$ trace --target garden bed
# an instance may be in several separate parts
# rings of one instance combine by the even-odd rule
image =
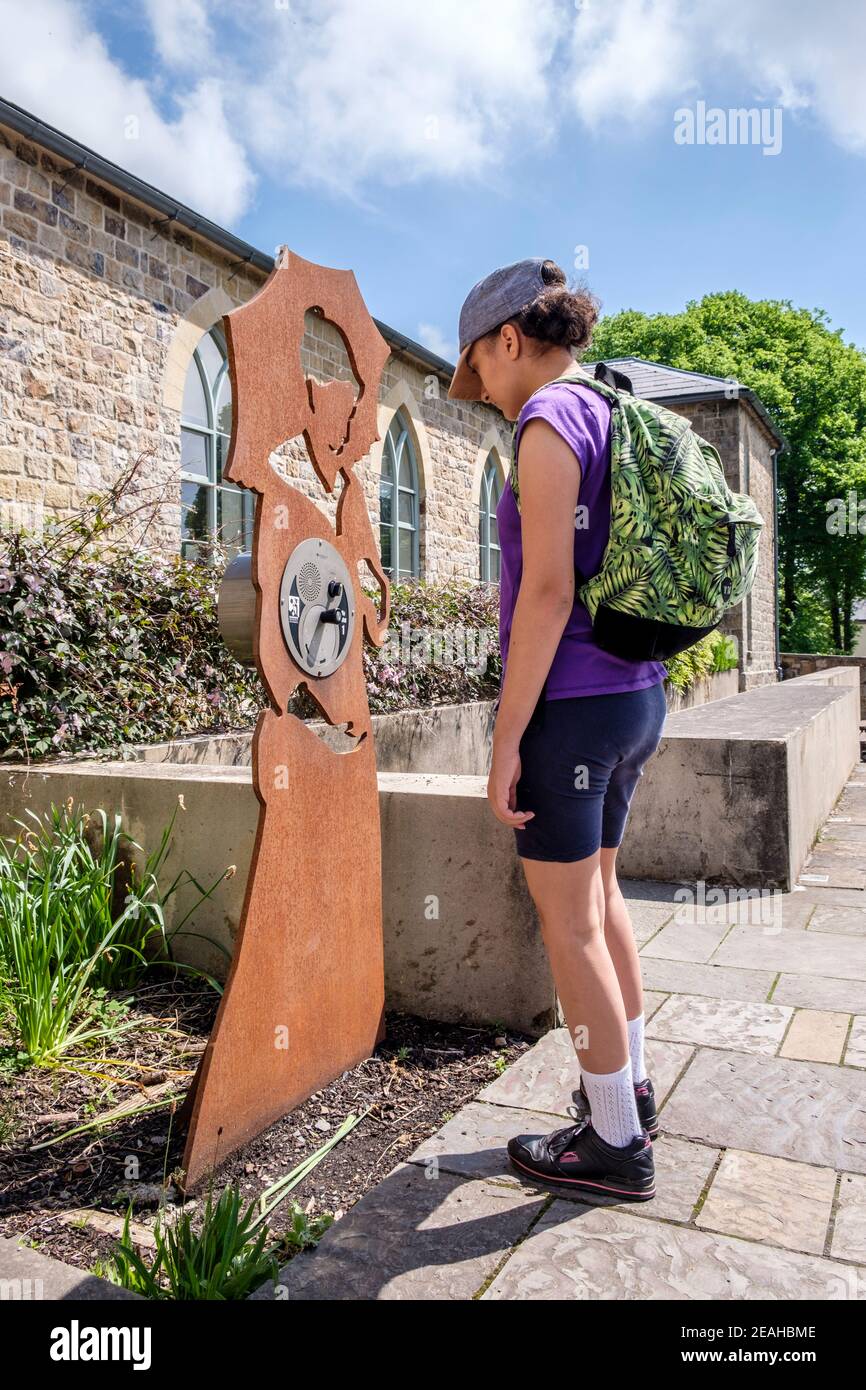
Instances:
[[[208,1184],[185,1200],[170,1178],[181,1162],[185,1137],[173,1120],[207,1040],[218,1003],[216,992],[203,981],[159,968],[137,990],[104,997],[101,1008],[137,1025],[98,1045],[85,1045],[53,1066],[33,1067],[18,1053],[8,1014],[0,1022],[0,1236],[16,1236],[45,1253],[87,1271],[110,1257],[131,1201],[133,1242],[146,1259],[160,1202],[195,1213],[203,1206]],[[445,1025],[394,1012],[386,1017],[387,1036],[371,1056],[322,1089],[225,1162],[213,1179],[214,1200],[226,1184],[236,1185],[244,1206],[321,1147],[349,1114],[366,1114],[293,1190],[268,1220],[271,1237],[281,1237],[280,1263],[302,1248],[292,1234],[297,1203],[314,1228],[318,1217],[341,1216],[535,1040],[494,1027]],[[69,1131],[108,1114],[122,1101],[153,1105],[173,1095],[175,1103],[137,1115],[119,1116],[103,1128],[64,1137]]]

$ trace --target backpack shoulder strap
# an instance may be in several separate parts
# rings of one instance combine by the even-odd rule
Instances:
[[[575,362],[574,367],[538,387],[526,400],[530,399],[539,391],[558,382],[575,382],[591,388],[608,400],[612,407],[622,409],[624,404],[620,395],[620,390],[631,389],[631,381],[622,374],[616,372],[603,363],[596,364],[596,375],[592,376],[583,366]],[[515,454],[515,443],[517,427],[517,420],[515,420],[511,431],[511,459],[509,475],[518,510],[520,510],[519,488]],[[610,381],[604,378],[614,378]]]
[[[605,384],[620,392],[626,392],[633,395],[634,393],[632,381],[628,376],[611,367],[603,361],[596,362],[594,377],[596,381],[601,381]]]

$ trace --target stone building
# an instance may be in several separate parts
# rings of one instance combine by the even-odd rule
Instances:
[[[44,516],[77,510],[89,493],[103,491],[138,461],[130,501],[153,506],[144,544],[162,551],[194,555],[214,530],[232,550],[250,549],[253,496],[221,479],[231,427],[231,394],[220,318],[256,293],[273,267],[273,259],[10,102],[0,101],[0,524],[38,529]],[[494,512],[507,476],[511,426],[494,407],[446,398],[453,365],[376,319],[392,350],[383,375],[379,405],[379,440],[358,472],[391,578],[498,580],[499,561]],[[719,448],[733,486],[753,492],[764,516],[773,517],[772,449],[779,443],[757,398],[744,391],[729,400],[730,383],[627,360],[636,371],[635,389],[687,413]],[[756,590],[739,620],[745,686],[775,679],[775,546],[767,545]],[[301,353],[307,375],[322,379],[352,375],[342,341],[334,326],[310,312]],[[286,442],[273,463],[335,519],[337,495],[325,496],[299,439]]]

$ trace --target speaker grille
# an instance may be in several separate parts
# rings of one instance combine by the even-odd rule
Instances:
[[[298,577],[298,589],[304,603],[312,603],[319,599],[322,587],[322,578],[321,573],[315,564],[309,561],[303,564]]]

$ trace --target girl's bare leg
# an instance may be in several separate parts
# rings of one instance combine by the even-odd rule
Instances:
[[[633,1020],[642,1014],[644,1007],[640,960],[629,913],[616,876],[616,862],[617,848],[599,850],[601,875],[605,902],[604,923],[605,941],[617,975],[627,1020]]]
[[[591,1073],[606,1074],[621,1070],[629,1060],[627,1015],[617,969],[607,943],[605,877],[600,857],[613,851],[596,851],[591,857],[569,864],[522,859],[527,884],[536,907],[557,991],[581,1067]],[[627,955],[622,946],[622,924],[611,933],[618,956],[628,964]],[[624,909],[612,901],[613,918],[622,923]]]

